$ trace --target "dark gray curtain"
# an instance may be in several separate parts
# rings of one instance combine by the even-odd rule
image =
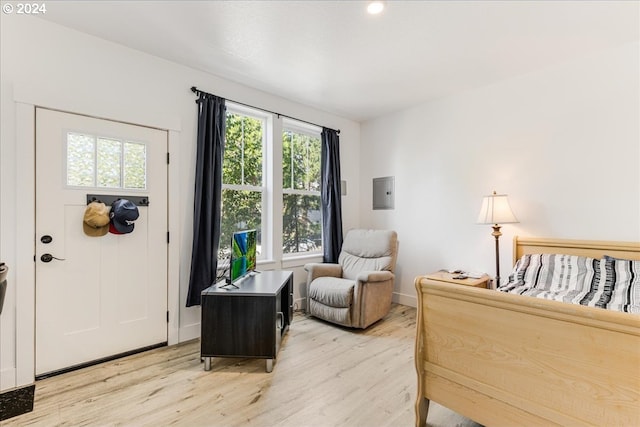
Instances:
[[[192,254],[190,278],[186,306],[200,305],[202,291],[214,283],[217,275],[217,258],[220,236],[221,195],[222,189],[222,165],[226,122],[225,105],[225,99],[210,94],[199,92],[198,110],[197,158],[196,163]]]
[[[324,262],[333,263],[337,263],[343,240],[342,224],[341,191],[340,157],[339,152],[339,139],[338,132],[332,129],[323,128],[322,135],[321,160],[321,191],[322,211],[323,233],[323,258]]]

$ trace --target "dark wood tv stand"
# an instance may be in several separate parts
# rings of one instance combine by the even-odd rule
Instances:
[[[293,317],[293,275],[291,271],[264,271],[260,273],[254,273],[236,283],[238,289],[231,287],[223,288],[225,282],[213,285],[201,292],[201,357],[204,361],[206,371],[211,370],[211,357],[237,357],[266,358],[266,372],[271,372],[282,338],[288,329]]]

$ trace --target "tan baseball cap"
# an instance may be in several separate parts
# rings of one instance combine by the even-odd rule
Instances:
[[[110,220],[109,215],[109,208],[104,203],[95,201],[88,204],[85,210],[83,222],[83,230],[86,235],[94,237],[104,236],[108,233]]]

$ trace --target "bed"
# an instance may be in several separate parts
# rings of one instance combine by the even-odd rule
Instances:
[[[425,426],[431,400],[486,426],[573,426],[584,425],[607,426],[640,426],[640,315],[616,311],[434,281],[420,275],[415,280],[418,303],[415,361],[418,378],[416,409],[416,426]],[[514,262],[526,254],[564,254],[598,258],[606,256],[640,261],[640,243],[584,241],[515,237],[514,242]]]

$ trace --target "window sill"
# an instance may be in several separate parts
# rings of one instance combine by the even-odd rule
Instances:
[[[283,258],[282,262],[283,268],[287,268],[291,267],[302,266],[307,263],[314,262],[322,262],[323,254],[321,253],[314,253],[310,254],[297,254],[293,255]]]
[[[276,268],[277,268],[277,263],[275,260],[271,259],[264,259],[262,260],[258,260],[257,263],[257,267],[260,271],[260,269],[265,270],[270,270]]]

